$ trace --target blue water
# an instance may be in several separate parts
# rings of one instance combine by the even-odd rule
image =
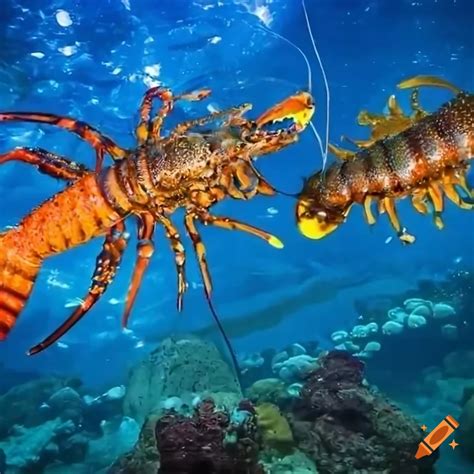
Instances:
[[[167,131],[182,120],[206,114],[208,104],[221,109],[250,101],[254,116],[288,95],[308,87],[306,63],[296,50],[269,33],[267,27],[299,45],[310,59],[316,104],[315,125],[324,137],[326,102],[323,80],[310,44],[300,1],[228,0],[140,0],[74,1],[3,0],[0,21],[0,109],[39,111],[72,116],[90,123],[125,147],[133,147],[140,100],[148,86],[159,82],[177,92],[209,87],[213,96],[201,104],[178,104],[164,126]],[[300,287],[310,280],[319,281],[321,290],[293,309],[289,303],[287,316],[278,321],[260,321],[266,328],[245,330],[232,339],[237,352],[241,354],[300,341],[317,340],[321,347],[332,348],[331,332],[353,326],[359,315],[353,304],[356,299],[370,300],[380,294],[401,294],[421,279],[441,280],[449,270],[474,268],[474,216],[449,204],[444,214],[445,230],[437,231],[430,218],[419,215],[404,201],[398,206],[401,220],[417,238],[415,245],[401,246],[394,235],[384,215],[372,229],[365,224],[360,208],[352,211],[346,224],[322,241],[310,241],[298,233],[294,220],[294,200],[286,196],[220,203],[215,211],[264,228],[282,239],[286,247],[279,251],[248,235],[209,228],[201,230],[214,282],[214,302],[225,323],[290,296],[297,301]],[[182,315],[175,312],[176,280],[172,253],[160,228],[156,238],[156,252],[140,292],[130,323],[131,334],[121,332],[120,317],[134,259],[134,226],[130,223],[132,239],[117,277],[99,304],[58,344],[36,357],[27,357],[24,352],[55,328],[69,313],[66,303],[85,294],[101,242],[97,241],[50,259],[44,266],[27,307],[8,339],[0,345],[0,365],[23,378],[52,373],[78,376],[90,386],[121,384],[128,369],[171,333],[195,331],[212,324],[202,292],[197,265],[188,241],[187,277],[190,283]],[[395,89],[398,81],[417,74],[438,75],[467,90],[474,90],[474,43],[472,37],[473,3],[468,0],[332,1],[307,0],[308,13],[330,86],[330,141],[338,144],[341,135],[363,139],[368,132],[354,121],[361,108],[381,114],[389,95],[396,92],[403,107],[408,107],[409,93]],[[0,227],[14,225],[32,209],[64,186],[20,163],[0,166]],[[293,193],[301,188],[302,178],[321,168],[322,159],[314,136],[307,130],[297,145],[258,160],[258,168],[276,188]],[[91,166],[95,157],[89,146],[70,134],[51,127],[17,123],[0,125],[1,153],[17,146],[39,146]],[[419,98],[423,107],[432,112],[451,96],[449,92],[423,87]],[[68,12],[72,24],[62,27],[55,16],[59,8]],[[437,361],[437,342],[423,348]],[[180,213],[173,220],[181,226]],[[219,343],[217,331],[211,338]]]

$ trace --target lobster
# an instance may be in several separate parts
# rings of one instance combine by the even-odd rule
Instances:
[[[474,95],[461,90],[443,79],[430,76],[416,76],[400,83],[398,87],[402,89],[412,88],[411,101],[412,112],[409,116],[404,114],[394,95],[390,96],[387,104],[388,114],[378,115],[363,111],[358,115],[358,124],[371,127],[371,137],[366,140],[351,141],[359,150],[353,151],[330,145],[329,150],[340,159],[325,170],[316,172],[306,180],[298,197],[296,208],[296,222],[301,233],[311,239],[322,239],[344,223],[354,203],[362,205],[367,223],[372,226],[376,221],[372,205],[376,203],[378,214],[387,213],[390,222],[401,242],[407,244],[414,242],[415,237],[407,232],[400,222],[395,205],[396,200],[410,196],[413,207],[423,215],[432,212],[436,227],[442,229],[444,225],[442,218],[444,207],[444,196],[462,209],[472,210],[474,206],[472,190],[465,179],[474,153]],[[418,100],[418,86],[435,86],[450,89],[456,96],[431,115],[422,109]]]
[[[277,192],[253,166],[255,157],[277,151],[296,142],[299,134],[309,122],[314,112],[313,100],[310,94],[303,92],[290,97],[271,108],[256,120],[245,119],[244,114],[252,108],[251,104],[244,104],[179,124],[164,137],[161,133],[164,121],[178,100],[199,101],[211,94],[209,89],[174,96],[169,88],[153,87],[146,92],[140,105],[140,119],[136,128],[137,148],[125,150],[87,123],[67,117],[41,113],[17,112],[0,113],[0,122],[21,121],[53,125],[72,132],[90,144],[96,151],[96,170],[40,148],[17,148],[0,155],[0,164],[12,161],[20,161],[34,166],[42,173],[66,181],[68,186],[27,215],[18,226],[0,234],[0,340],[5,339],[25,306],[43,262],[49,257],[85,243],[96,237],[105,236],[95,267],[89,292],[67,320],[41,342],[30,349],[28,354],[36,354],[54,343],[76,324],[101,297],[115,276],[127,244],[125,221],[129,216],[135,216],[137,223],[137,255],[121,324],[126,326],[146,269],[154,252],[153,236],[157,223],[163,226],[174,255],[178,285],[177,307],[182,310],[183,296],[187,288],[185,273],[185,250],[179,233],[169,217],[179,208],[185,209],[184,225],[197,257],[206,297],[211,306],[212,282],[206,259],[205,248],[195,222],[227,229],[243,231],[263,239],[276,248],[284,246],[278,238],[254,226],[226,217],[213,215],[209,211],[212,206],[225,198],[250,199],[258,194],[270,196]],[[273,131],[264,127],[289,118],[291,125]],[[220,126],[205,132],[197,131],[214,122],[220,122]],[[103,166],[106,153],[115,161],[111,166]],[[158,111],[153,115],[154,100],[163,102]]]

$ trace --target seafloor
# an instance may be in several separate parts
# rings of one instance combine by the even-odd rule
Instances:
[[[238,377],[214,344],[194,336],[168,338],[131,370],[123,384],[102,391],[90,390],[77,378],[42,377],[9,386],[10,374],[3,369],[0,402],[0,473],[70,474],[87,473],[186,474],[213,473],[255,474],[259,473],[380,474],[464,474],[472,472],[474,464],[474,351],[462,348],[457,334],[454,346],[454,327],[461,327],[472,302],[473,274],[462,270],[435,284],[424,279],[412,290],[389,298],[380,295],[368,304],[360,302],[361,324],[332,333],[335,350],[321,350],[316,342],[307,341],[279,349],[263,347],[260,352],[240,356]],[[442,447],[420,459],[415,458],[420,441],[448,415],[460,423],[456,433],[450,433]],[[429,341],[437,350],[437,363],[418,357],[420,340]],[[463,333],[466,341],[473,337],[467,326]],[[394,361],[392,354],[398,351],[399,357]]]

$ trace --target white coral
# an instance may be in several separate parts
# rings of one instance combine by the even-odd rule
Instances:
[[[392,335],[399,334],[403,332],[403,326],[401,323],[394,321],[388,321],[382,326],[382,330],[383,334],[388,335]]]
[[[408,317],[407,324],[409,328],[419,328],[424,326],[428,323],[425,317],[421,315],[412,313],[412,314]]]
[[[451,306],[447,304],[443,303],[438,303],[433,306],[433,317],[436,319],[443,319],[452,316],[454,316],[456,313],[455,309]]]

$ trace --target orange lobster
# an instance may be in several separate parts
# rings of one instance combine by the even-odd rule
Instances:
[[[185,276],[185,253],[179,233],[169,217],[178,207],[185,210],[185,226],[194,246],[209,303],[212,286],[202,241],[194,222],[247,232],[263,239],[275,247],[282,248],[280,240],[265,231],[227,217],[214,216],[209,211],[210,207],[227,197],[238,199],[249,199],[257,194],[272,195],[276,191],[253,167],[253,158],[278,150],[297,141],[299,133],[306,127],[314,111],[313,100],[309,94],[301,93],[288,98],[270,109],[254,122],[242,117],[252,106],[247,104],[181,123],[165,137],[160,136],[163,122],[177,100],[199,101],[208,96],[209,90],[173,96],[169,89],[154,86],[145,93],[140,109],[140,120],[136,130],[138,146],[131,150],[124,149],[86,123],[65,117],[39,113],[14,112],[0,113],[0,121],[24,121],[55,125],[72,132],[88,142],[96,151],[96,172],[43,149],[18,148],[0,156],[0,164],[16,160],[36,166],[40,172],[69,182],[69,186],[26,216],[17,227],[0,234],[0,340],[5,339],[25,306],[43,262],[47,258],[104,235],[105,239],[97,261],[88,294],[67,320],[49,336],[30,350],[29,354],[38,353],[54,343],[84,316],[103,294],[115,276],[127,243],[125,219],[133,214],[138,220],[137,258],[127,298],[122,323],[126,325],[144,274],[154,252],[153,235],[157,223],[163,225],[174,253],[178,279],[178,310],[182,309],[182,299],[187,286]],[[292,119],[294,124],[276,131],[262,130],[264,126],[286,118]],[[221,120],[221,126],[210,132],[198,133],[191,130]],[[109,154],[115,162],[111,167],[102,167],[105,154]],[[154,99],[161,99],[162,105],[153,118],[152,111]]]

